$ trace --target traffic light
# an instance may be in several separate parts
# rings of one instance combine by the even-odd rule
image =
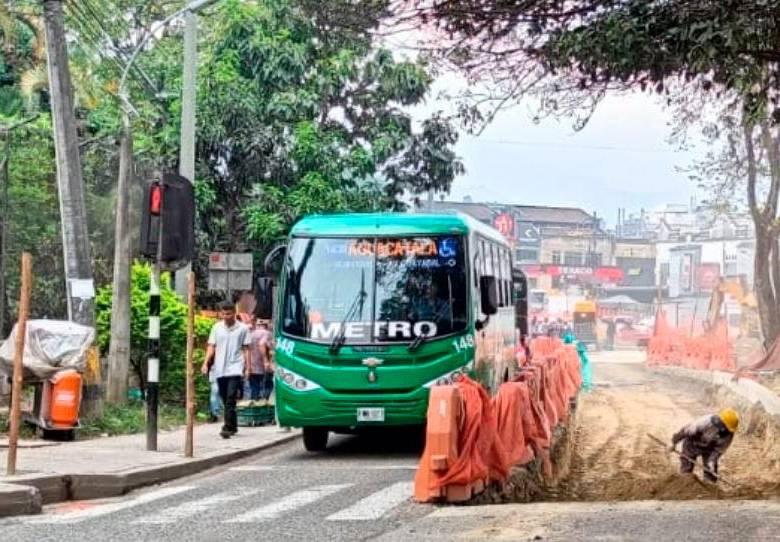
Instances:
[[[185,178],[173,173],[163,174],[162,180],[150,182],[145,188],[144,195],[140,253],[151,259],[156,259],[158,255],[158,242],[161,242],[160,259],[170,270],[179,267],[191,260],[194,252],[194,191],[191,183]]]

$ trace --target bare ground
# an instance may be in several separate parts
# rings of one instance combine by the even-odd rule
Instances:
[[[547,497],[554,500],[585,501],[657,499],[662,500],[713,499],[754,499],[780,495],[780,442],[776,426],[756,409],[743,413],[743,426],[720,464],[720,471],[734,486],[722,482],[716,485],[703,482],[696,476],[678,474],[679,460],[648,437],[649,432],[667,443],[678,428],[697,416],[716,411],[727,405],[728,398],[696,383],[676,381],[652,372],[636,361],[621,363],[617,352],[604,357],[593,356],[595,388],[593,392],[582,395],[574,433],[574,443],[569,476]]]

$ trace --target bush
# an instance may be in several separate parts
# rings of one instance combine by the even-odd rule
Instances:
[[[179,298],[171,287],[169,273],[163,273],[161,281],[160,342],[160,401],[183,405],[185,401],[185,384],[186,332],[188,307]],[[144,387],[146,379],[146,365],[147,351],[149,290],[151,266],[135,262],[131,272],[131,349],[130,358],[132,366]],[[99,289],[96,300],[97,341],[103,355],[107,355],[109,349],[111,316],[112,289],[110,285]],[[205,356],[205,345],[213,320],[196,314],[195,321],[195,334],[196,346],[194,358],[197,369]],[[209,382],[198,373],[196,377],[196,395],[199,406],[208,404]]]
[[[130,401],[126,404],[118,405],[105,405],[101,416],[84,422],[78,433],[79,438],[89,438],[104,435],[111,436],[144,432],[146,427],[145,404],[139,401]],[[185,409],[180,406],[164,405],[159,407],[158,418],[158,428],[164,431],[183,425],[186,421]]]

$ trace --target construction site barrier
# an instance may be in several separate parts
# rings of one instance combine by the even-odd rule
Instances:
[[[552,476],[552,468],[549,451],[554,428],[567,419],[582,381],[580,358],[575,345],[563,345],[560,340],[543,337],[543,341],[532,340],[531,350],[534,354],[528,364],[522,366],[512,381],[501,385],[495,397],[491,398],[481,385],[465,376],[453,385],[432,387],[429,397],[426,444],[415,478],[415,499],[419,502],[445,501],[450,502],[463,502],[482,492],[489,482],[506,482],[513,467],[526,464],[538,457],[542,460],[544,476]]]
[[[726,322],[721,319],[712,329],[705,331],[700,336],[691,336],[690,330],[685,328],[676,328],[670,325],[663,310],[659,310],[656,316],[655,330],[647,345],[647,363],[651,366],[674,365],[692,369],[734,372],[736,368],[736,363],[733,343],[729,340]]]

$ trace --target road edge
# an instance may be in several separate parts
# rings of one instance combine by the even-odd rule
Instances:
[[[760,403],[767,413],[776,416],[780,416],[780,397],[769,389],[754,380],[747,378],[738,378],[733,374],[720,371],[698,370],[679,367],[657,366],[650,368],[663,374],[671,374],[705,382],[713,385],[725,387],[744,400],[752,404]]]
[[[243,449],[217,453],[213,455],[191,459],[182,458],[174,463],[137,469],[116,474],[106,473],[40,474],[31,474],[9,477],[0,484],[0,518],[11,516],[36,514],[41,512],[41,506],[71,500],[85,500],[120,496],[139,488],[163,483],[202,472],[209,469],[241,459],[262,451],[288,443],[301,437],[301,433],[296,431],[272,441]]]

